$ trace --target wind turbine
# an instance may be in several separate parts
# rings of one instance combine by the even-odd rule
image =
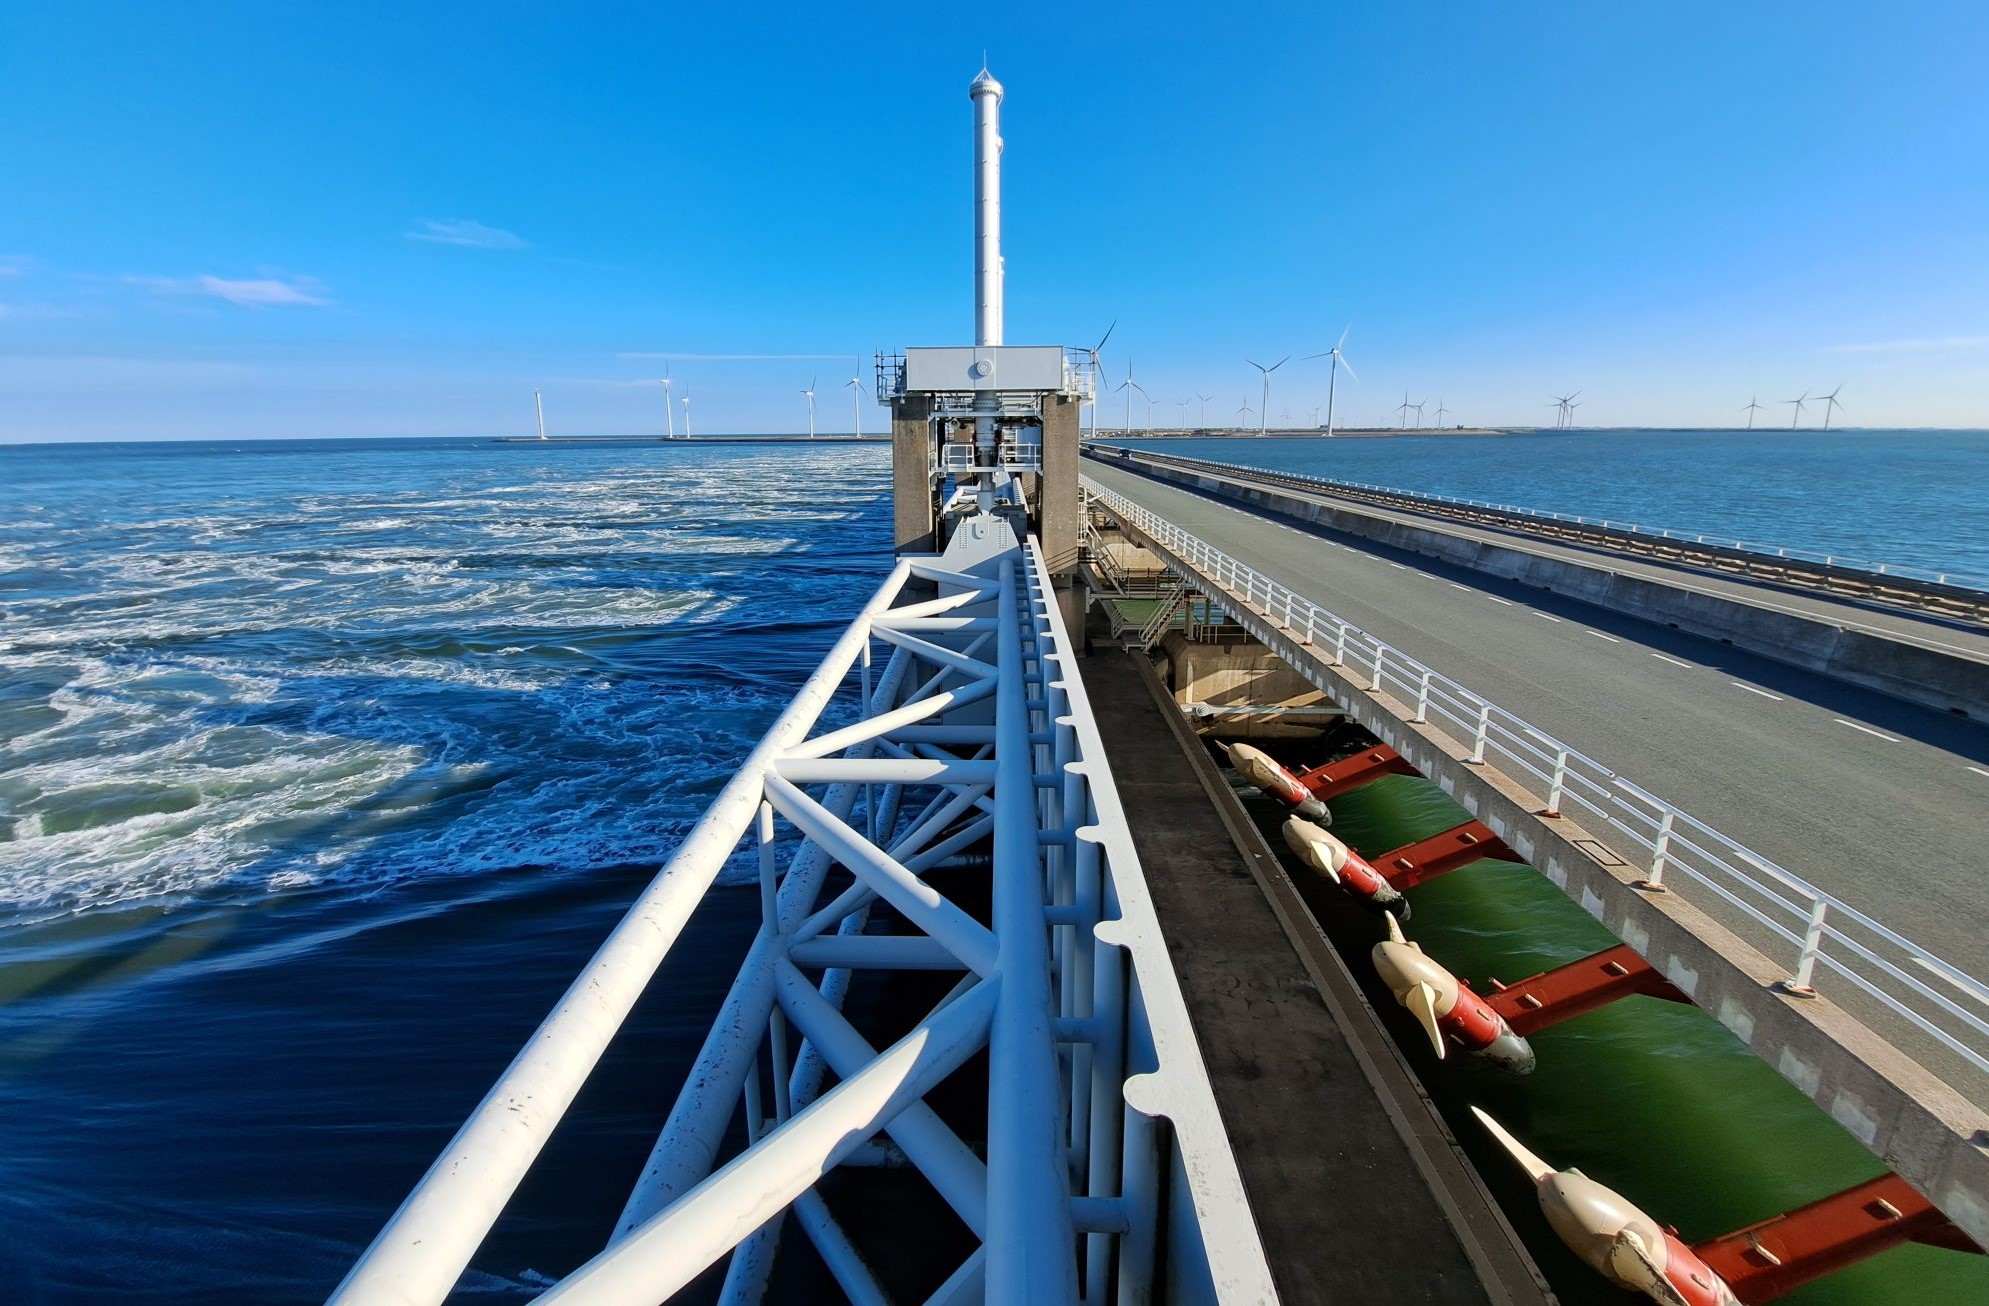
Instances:
[[[1212,396],[1197,392],[1196,397],[1200,402],[1200,429],[1207,429],[1206,412],[1206,403]]]
[[[1576,400],[1581,392],[1578,391],[1569,397],[1568,408],[1568,427],[1572,430],[1574,426],[1574,410],[1580,406]]]
[[[1820,398],[1826,403],[1826,413],[1823,424],[1823,430],[1828,431],[1833,407],[1839,408],[1843,407],[1836,397],[1841,391],[1842,383],[1836,389]]]
[[[1260,436],[1267,433],[1269,387],[1269,375],[1289,361],[1290,355],[1268,368],[1249,359],[1244,360],[1261,372],[1263,384],[1262,395],[1263,408],[1260,412]]]
[[[666,422],[668,430],[668,438],[672,439],[676,438],[674,427],[674,408],[671,401],[671,394],[672,380],[668,373],[668,364],[666,359],[665,376],[660,382],[665,391]]]
[[[1319,415],[1322,410],[1320,406],[1315,406],[1306,410],[1310,415],[1311,425],[1313,429],[1317,429]]]
[[[1741,410],[1748,413],[1748,424],[1746,429],[1751,430],[1755,419],[1754,413],[1765,408],[1754,401],[1758,398],[1758,393],[1751,395],[1750,403]]]
[[[800,392],[806,398],[808,413],[808,438],[812,440],[815,436],[815,389],[818,377],[811,378],[810,386]]]
[[[544,425],[542,401],[540,391],[535,388],[534,393],[535,414],[537,422],[538,438],[543,441],[547,439]]]
[[[1239,429],[1247,428],[1247,417],[1250,412],[1257,411],[1248,406],[1247,400],[1241,405],[1237,411],[1240,419],[1239,425]]]
[[[1568,399],[1565,397],[1549,395],[1555,401],[1552,405],[1556,410],[1555,430],[1563,429],[1568,415]]]
[[[1440,429],[1444,423],[1444,417],[1448,410],[1440,399],[1438,413],[1438,425]]]
[[[1329,438],[1334,434],[1334,405],[1337,370],[1344,365],[1357,382],[1358,378],[1343,354],[1343,347],[1350,328],[1350,322],[1336,345],[1322,354],[1316,354],[1308,357],[1313,358],[1324,356],[1330,357],[1329,370],[1329,401],[1327,407],[1327,434]]]
[[[1418,402],[1412,405],[1416,413],[1416,429],[1420,429],[1424,408],[1427,403],[1427,398],[1423,401]]]
[[[1407,400],[1407,393],[1405,390],[1404,401],[1400,404],[1396,410],[1400,415],[1402,429],[1407,429],[1407,415],[1409,410],[1415,406]]]
[[[853,431],[856,437],[861,437],[861,399],[866,390],[860,378],[854,376],[844,385],[852,390],[853,420]]]
[[[1183,411],[1181,420],[1184,431],[1188,426],[1186,413],[1188,405],[1193,401],[1192,397],[1179,399],[1177,403],[1182,407]]]
[[[1097,379],[1102,377],[1102,366],[1100,360],[1100,352],[1116,328],[1115,318],[1097,345],[1088,350],[1094,379],[1091,407],[1092,438],[1097,437],[1098,398],[1096,393]]]
[[[1786,400],[1781,402],[1794,405],[1792,418],[1791,429],[1796,429],[1797,423],[1805,408],[1805,402],[1809,396],[1807,389],[1800,397],[1792,400]]]
[[[687,389],[681,400],[685,415],[685,426],[684,439],[692,439],[691,404],[691,395]]]
[[[1134,386],[1145,400],[1147,405],[1145,430],[1150,434],[1154,430],[1152,412],[1154,400],[1151,394],[1135,383]]]
[[[1133,379],[1133,366],[1132,361],[1129,357],[1127,378],[1120,386],[1115,388],[1115,392],[1124,392],[1126,397],[1126,415],[1123,430],[1129,433],[1131,429],[1131,414],[1132,390],[1139,388]]]

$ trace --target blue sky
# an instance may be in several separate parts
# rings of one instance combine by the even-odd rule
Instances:
[[[1005,86],[1009,341],[1088,344],[1119,319],[1106,361],[1115,385],[1130,357],[1162,416],[1190,393],[1212,393],[1211,421],[1258,394],[1245,359],[1322,351],[1352,322],[1340,420],[1374,423],[1408,391],[1468,422],[1539,422],[1551,390],[1584,389],[1584,422],[1715,425],[1756,393],[1786,423],[1784,398],[1841,383],[1849,423],[1989,426],[1989,11],[1976,3],[1608,4],[1011,5],[980,19],[965,7],[606,4],[10,3],[0,10],[0,440],[490,434],[527,431],[536,385],[555,432],[660,431],[662,354],[703,432],[800,429],[808,380],[821,376],[822,429],[848,429],[851,359],[907,344],[965,343],[971,336],[970,81],[984,49]],[[1302,421],[1326,393],[1323,366],[1296,360],[1277,375],[1271,408]]]

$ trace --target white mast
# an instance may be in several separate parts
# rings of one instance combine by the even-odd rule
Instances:
[[[542,402],[539,389],[534,389],[535,412],[537,421],[538,439],[547,440],[544,423]]]
[[[1003,145],[999,132],[999,112],[1004,87],[984,68],[969,87],[975,110],[975,232],[976,346],[998,346],[1003,344],[1003,272],[1001,250],[1001,205],[1000,164]]]

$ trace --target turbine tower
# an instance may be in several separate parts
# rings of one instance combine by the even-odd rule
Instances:
[[[1196,392],[1196,397],[1200,402],[1200,415],[1199,424],[1201,429],[1207,429],[1206,412],[1206,402],[1214,396]]]
[[[684,439],[692,439],[691,402],[691,395],[687,389],[681,400],[685,416],[685,426]]]
[[[808,420],[808,438],[812,440],[815,436],[815,389],[818,377],[811,378],[810,386],[799,392],[805,397],[807,402]]]
[[[1246,400],[1237,410],[1240,420],[1238,429],[1243,429],[1247,427],[1247,417],[1251,412],[1256,411],[1249,406]]]
[[[537,423],[538,439],[547,440],[543,417],[543,409],[540,391],[535,388],[534,393],[535,414]]]
[[[1097,344],[1088,351],[1090,359],[1093,378],[1092,397],[1090,401],[1091,415],[1091,435],[1095,440],[1097,433],[1098,405],[1097,384],[1103,377],[1100,355],[1102,349],[1116,329],[1116,318]]]
[[[1344,365],[1356,382],[1358,378],[1344,356],[1343,349],[1350,327],[1349,323],[1336,345],[1323,353],[1310,356],[1310,358],[1329,357],[1329,399],[1327,407],[1327,435],[1330,439],[1334,432],[1334,406],[1337,372]]]
[[[674,409],[671,396],[672,380],[669,375],[668,363],[666,359],[665,376],[660,382],[665,391],[665,401],[667,438],[675,440],[674,419]]]
[[[853,434],[857,437],[861,438],[861,401],[865,388],[859,376],[854,376],[844,385],[852,390],[853,420]]]
[[[1742,411],[1748,414],[1747,429],[1751,431],[1755,418],[1755,413],[1765,408],[1756,402],[1758,398],[1758,392],[1751,395],[1749,404],[1743,407]]]
[[[1448,411],[1441,400],[1439,400],[1438,419],[1438,425],[1439,429],[1443,426],[1445,415]]]
[[[1823,423],[1823,430],[1828,431],[1830,423],[1832,409],[1844,407],[1838,401],[1836,395],[1841,392],[1842,383],[1838,387],[1827,395],[1821,396],[1822,401],[1826,403],[1826,413]]]
[[[1263,407],[1260,413],[1260,435],[1267,434],[1269,391],[1269,375],[1289,361],[1290,355],[1268,368],[1249,359],[1244,360],[1259,370],[1262,375],[1262,401]]]
[[[1795,399],[1781,401],[1787,404],[1794,405],[1792,416],[1791,429],[1796,429],[1800,418],[1805,408],[1806,400],[1810,397],[1807,389],[1802,395]]]
[[[1126,412],[1124,425],[1122,429],[1129,433],[1131,429],[1131,414],[1132,390],[1139,388],[1133,378],[1133,363],[1129,357],[1128,364],[1127,379],[1115,388],[1115,392],[1124,392],[1126,397]]]
[[[1403,401],[1396,410],[1400,415],[1401,429],[1407,429],[1408,421],[1408,412],[1414,405],[1407,398],[1406,390]]]

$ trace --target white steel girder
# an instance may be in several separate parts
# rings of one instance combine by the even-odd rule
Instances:
[[[334,1303],[437,1303],[447,1295],[703,895],[738,848],[756,850],[763,922],[605,1248],[539,1298],[565,1304],[663,1301],[729,1254],[723,1301],[759,1301],[788,1213],[852,1302],[889,1301],[870,1266],[891,1249],[857,1247],[815,1185],[838,1165],[909,1164],[981,1243],[929,1300],[1014,1302],[1274,1301],[1269,1273],[1141,875],[1041,554],[1033,539],[960,572],[923,558],[902,560],[333,1295]],[[875,1049],[840,1012],[855,970],[958,970],[960,983],[886,1048]],[[985,1048],[989,1052],[985,1144],[978,1150],[933,1112],[923,1096]],[[925,878],[944,865],[956,881],[985,865],[991,906],[985,923]],[[818,720],[854,671],[858,719],[817,733]],[[746,1147],[721,1158],[730,1126],[743,1118]],[[853,883],[824,903],[831,868],[848,871]],[[776,852],[784,833],[793,849],[782,872]],[[939,594],[899,602],[915,584]]]

